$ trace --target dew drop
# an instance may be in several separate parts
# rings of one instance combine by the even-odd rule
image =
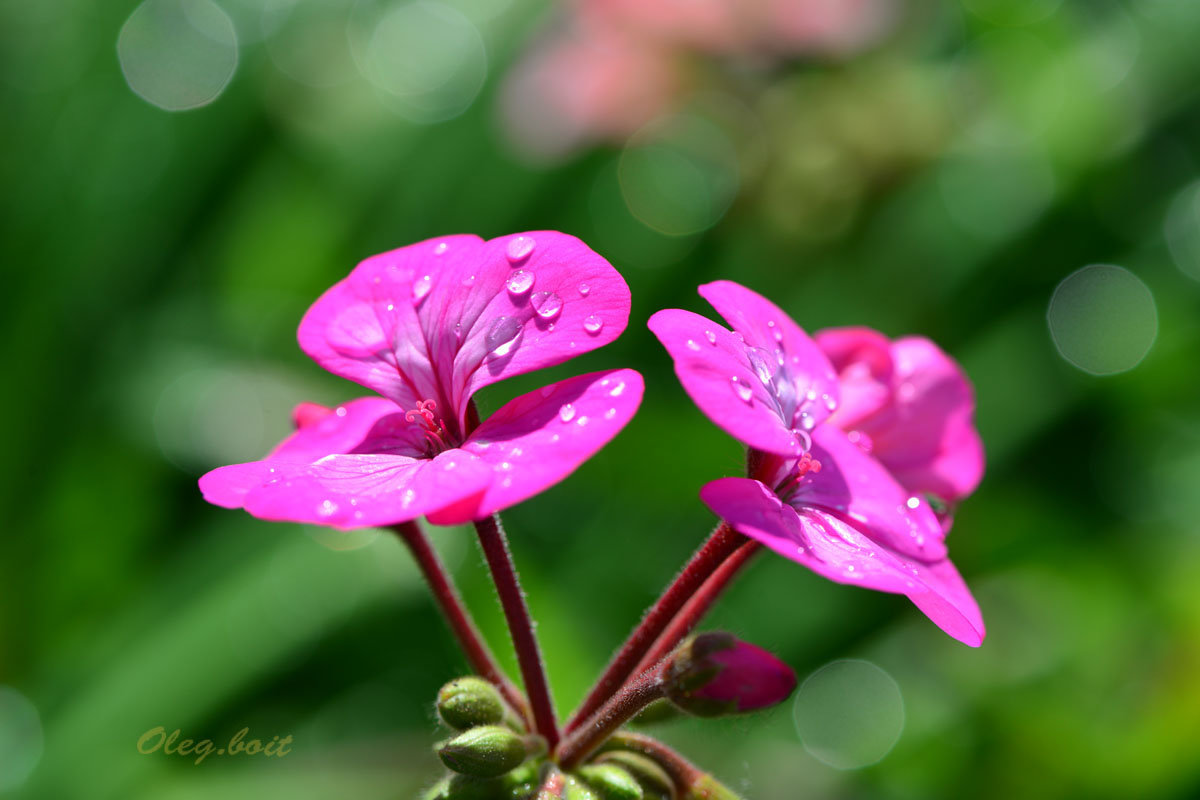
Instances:
[[[461,282],[462,286],[467,287],[472,286],[475,282],[478,277],[474,274],[469,274],[464,276]]]
[[[746,352],[751,365],[760,381],[766,386],[770,384],[772,379],[771,358],[769,353],[761,348],[755,347],[749,347]]]
[[[769,330],[770,328],[774,339],[777,343],[782,342],[783,338],[783,334],[774,321],[772,320],[767,323]]]
[[[431,288],[432,279],[430,275],[424,275],[415,280],[412,285],[412,300],[414,305],[418,305],[428,294]]]
[[[586,332],[592,335],[596,335],[600,332],[603,326],[603,321],[599,316],[592,314],[585,318],[583,322],[583,327]]]
[[[611,420],[616,416],[617,412],[617,408],[610,408],[605,412],[604,417],[607,420]]]
[[[816,422],[815,418],[807,411],[801,411],[799,415],[800,423],[801,428],[806,431],[811,431],[815,428]]]
[[[916,496],[912,496],[907,499],[906,504],[909,509],[917,509],[920,505],[920,498]]]
[[[394,310],[394,304],[389,302],[386,306],[386,311],[390,312]]]
[[[517,264],[522,262],[529,257],[535,247],[536,243],[532,237],[521,235],[509,240],[506,247],[506,255],[511,264]]]
[[[752,402],[752,398],[753,392],[751,387],[741,382],[737,376],[731,377],[731,386],[737,396],[744,402]]]
[[[433,251],[435,255],[441,255],[445,253],[448,249],[448,242],[440,242],[435,246]]]
[[[835,411],[837,407],[837,402],[830,394],[822,394],[821,397],[827,410],[831,412]]]
[[[700,347],[693,339],[688,339],[686,342],[686,346],[691,350],[696,351],[700,351]]]
[[[569,403],[564,403],[559,410],[559,418],[563,423],[570,422],[574,417],[576,412],[574,406]]]
[[[586,283],[581,283],[578,287],[579,294],[582,296],[587,296],[590,291],[590,286]]]
[[[625,391],[626,385],[624,381],[620,381],[611,391],[610,389],[609,395],[613,397],[618,397]]]
[[[501,357],[507,355],[517,348],[522,328],[518,319],[514,317],[500,316],[493,320],[485,337],[485,344],[490,354],[494,357]]]
[[[714,346],[716,345],[716,334],[710,330],[705,330],[705,336],[709,343]]]
[[[407,489],[403,494],[401,500],[402,507],[405,508],[409,507],[415,499],[416,494],[413,489]]]
[[[337,512],[339,506],[334,502],[327,499],[322,502],[318,508],[318,514],[323,518],[328,518]]]
[[[340,406],[335,410],[335,414],[339,417],[345,417],[348,412],[344,406]]]
[[[518,269],[511,274],[506,281],[506,285],[509,293],[515,296],[520,296],[526,294],[532,288],[534,281],[534,274],[528,270]]]
[[[582,427],[588,424],[589,418],[586,416],[581,416],[577,419],[576,424],[581,427]]]
[[[551,320],[557,317],[561,311],[563,306],[561,298],[555,292],[536,292],[531,297],[531,304],[540,318],[547,320]]]

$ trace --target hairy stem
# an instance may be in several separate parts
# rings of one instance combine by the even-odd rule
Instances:
[[[746,539],[723,521],[694,555],[647,613],[615,655],[580,707],[574,712],[565,729],[567,733],[574,731],[614,694],[629,677],[650,648],[691,597],[707,579]]]
[[[670,654],[704,617],[716,601],[754,554],[762,548],[757,541],[747,540],[730,555],[704,583],[669,624],[634,670],[635,674],[643,672]]]
[[[528,704],[519,690],[501,669],[470,615],[442,562],[416,522],[404,522],[392,528],[407,546],[423,575],[442,614],[474,671],[497,687],[504,699],[520,714],[528,720],[529,716]]]
[[[511,635],[531,708],[535,731],[544,737],[551,752],[557,746],[559,738],[557,723],[539,645],[534,630],[534,626],[515,569],[505,535],[497,517],[493,515],[475,522],[478,537],[493,579]]]
[[[648,705],[664,696],[664,685],[661,666],[643,672],[628,682],[586,721],[565,737],[556,754],[556,760],[562,769],[569,771],[590,755],[613,734]]]
[[[703,777],[705,773],[666,745],[646,735],[624,731],[615,734],[602,744],[600,750],[628,750],[646,756],[662,767],[675,785],[677,792],[681,794],[687,790]]]

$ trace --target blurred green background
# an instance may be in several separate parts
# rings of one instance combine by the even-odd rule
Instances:
[[[5,0],[0,6],[3,309],[5,534],[0,541],[0,795],[33,798],[410,798],[436,774],[432,696],[464,667],[397,541],[374,532],[343,534],[263,521],[203,504],[194,480],[209,467],[258,457],[289,430],[289,409],[302,399],[336,403],[361,393],[308,362],[293,338],[307,304],[364,256],[436,235],[552,228],[578,235],[622,270],[634,293],[633,319],[618,343],[557,369],[491,387],[480,400],[485,413],[518,392],[581,371],[632,365],[648,376],[644,408],[623,434],[568,481],[504,515],[563,712],[573,706],[629,627],[715,522],[696,496],[704,481],[740,471],[741,451],[688,402],[644,320],[663,306],[705,311],[696,284],[733,278],[769,295],[807,329],[852,323],[933,337],[962,362],[975,382],[989,474],[960,510],[949,546],[984,610],[990,634],[979,651],[953,643],[902,598],[831,584],[769,553],[754,563],[708,621],[780,653],[803,679],[830,662],[861,658],[880,668],[863,688],[861,665],[834,664],[792,704],[748,719],[666,725],[660,734],[749,798],[1200,797],[1200,243],[1200,4],[1192,0],[915,0],[896,6],[884,33],[853,52],[764,59],[678,48],[670,62],[687,79],[636,133],[586,135],[552,153],[526,143],[505,113],[515,64],[564,25],[565,10],[531,0],[155,0],[151,3]],[[137,738],[158,724],[193,738],[294,736],[284,759],[139,755]],[[501,619],[469,530],[432,531],[496,649],[512,664]],[[834,756],[799,735],[794,710],[807,726],[841,733]],[[847,684],[880,696],[866,711],[845,694]]]

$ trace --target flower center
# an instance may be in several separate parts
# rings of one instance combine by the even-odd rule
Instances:
[[[430,455],[449,449],[450,436],[443,420],[434,413],[437,407],[435,401],[431,399],[424,399],[417,402],[417,408],[405,411],[405,421],[416,424],[429,445]]]
[[[779,483],[775,491],[776,495],[786,502],[809,480],[808,475],[821,472],[822,465],[820,461],[812,457],[810,453],[806,452],[798,458],[792,468]]]

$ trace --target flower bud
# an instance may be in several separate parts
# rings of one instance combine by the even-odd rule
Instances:
[[[437,701],[437,711],[439,716],[446,725],[457,730],[465,730],[482,725],[494,725],[499,723],[505,718],[505,705],[496,689],[484,679],[472,676],[455,679],[448,683],[439,691]]]
[[[710,775],[705,774],[696,779],[682,796],[682,800],[741,800],[738,796]]]
[[[650,796],[672,797],[674,790],[674,785],[669,775],[657,762],[642,754],[624,750],[604,752],[596,761],[600,764],[615,764],[633,776]]]
[[[526,759],[527,749],[525,738],[507,728],[495,725],[486,725],[470,729],[440,744],[437,748],[437,754],[444,764],[453,771],[466,775],[483,778],[498,777],[520,765]]]
[[[643,800],[644,794],[642,787],[629,772],[612,763],[598,763],[582,766],[577,771],[579,777],[585,782],[604,800]]]
[[[564,780],[562,796],[565,800],[600,800],[600,797],[585,783],[572,775],[565,775]]]
[[[533,795],[537,787],[537,766],[531,762],[527,762],[500,777],[484,778],[461,774],[455,775],[449,779],[444,800],[512,800],[512,798],[524,798]],[[440,798],[431,798],[431,800],[440,800]]]
[[[749,712],[773,706],[785,700],[794,690],[796,683],[794,672],[785,664],[769,652],[726,633],[705,633],[687,639],[670,657],[664,671],[664,687],[667,697],[681,709],[696,716],[707,717]]]

